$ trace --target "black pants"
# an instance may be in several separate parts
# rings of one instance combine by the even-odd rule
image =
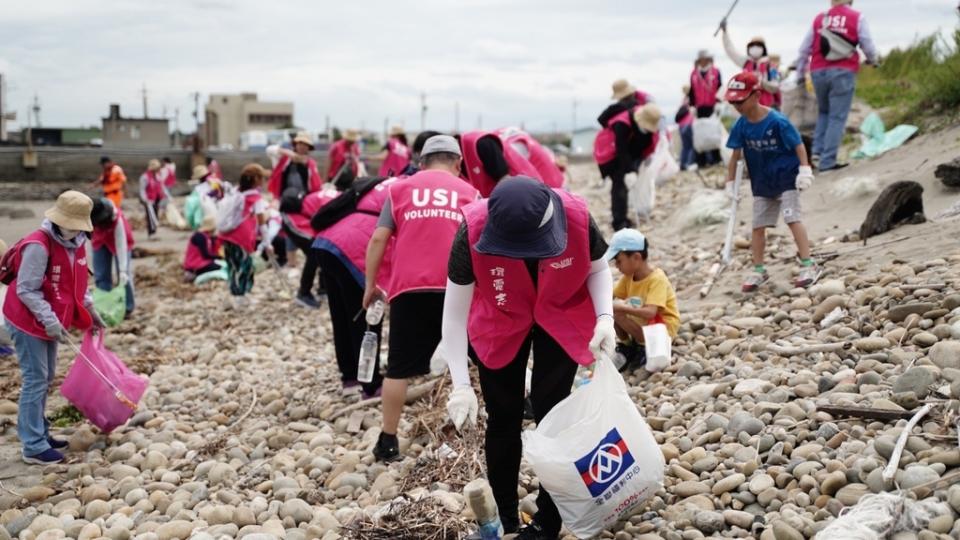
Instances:
[[[305,260],[301,275],[298,295],[312,295],[313,284],[316,279],[318,285],[318,289],[322,291],[326,289],[323,276],[319,274],[321,266],[318,257],[320,251],[312,249],[311,242],[295,234],[288,233],[290,239],[293,244],[305,254]],[[286,254],[283,259],[286,260]]]
[[[535,325],[513,360],[504,368],[492,370],[478,363],[479,378],[488,417],[485,444],[488,478],[505,528],[514,529],[518,523],[518,502],[517,487],[522,453],[521,434],[524,410],[525,373],[532,345],[534,359],[530,397],[536,422],[540,422],[553,407],[569,395],[578,366],[551,336]],[[538,511],[535,518],[548,534],[559,534],[562,522],[556,506],[545,489],[541,486],[537,500]]]
[[[144,208],[146,216],[146,223],[148,231],[148,236],[153,236],[158,229],[161,203],[162,199],[159,199],[155,201],[141,200],[141,203]]]
[[[722,163],[722,157],[719,149],[702,153],[696,153],[696,160],[698,167],[702,168],[710,166],[715,164]],[[713,115],[715,108],[716,107],[711,106],[707,107],[697,107],[697,118],[707,118]]]
[[[356,281],[342,261],[328,251],[311,249],[314,258],[322,269],[321,276],[327,291],[327,298],[333,329],[336,358],[343,382],[353,382],[357,381],[358,363],[363,336],[367,328],[364,314],[357,315],[362,309],[363,288]],[[363,390],[368,394],[372,394],[382,386],[383,377],[380,372],[379,361],[380,354],[378,349],[372,383],[363,384]],[[369,329],[381,337],[382,324]]]
[[[628,191],[625,181],[626,174],[630,172],[629,167],[625,167],[619,163],[620,159],[615,159],[613,162],[600,166],[600,173],[602,177],[609,177],[611,180],[611,205],[612,223],[614,230],[632,227],[634,223],[627,217],[628,211]]]

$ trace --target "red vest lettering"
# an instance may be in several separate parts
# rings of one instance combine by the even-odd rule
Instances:
[[[812,58],[810,66],[811,71],[817,71],[832,68],[840,68],[854,72],[858,72],[860,68],[860,54],[855,48],[851,55],[845,59],[833,61],[827,60],[822,50],[820,37],[822,29],[828,30],[842,37],[851,44],[859,44],[859,23],[861,14],[847,5],[842,4],[832,8],[825,13],[819,14],[815,19],[813,25],[813,43]]]
[[[567,219],[567,247],[559,256],[539,261],[538,283],[535,288],[524,260],[481,254],[470,248],[476,283],[468,321],[469,338],[481,362],[490,369],[500,369],[511,362],[535,323],[554,339],[575,362],[586,366],[595,361],[587,348],[595,327],[595,311],[586,283],[590,272],[589,215],[586,202],[581,198],[556,190],[561,196]],[[487,200],[480,200],[463,208],[470,246],[476,245],[487,219]]]
[[[396,240],[395,253],[399,254],[394,260],[389,286],[389,301],[402,293],[417,290],[428,290],[441,291],[445,289],[447,277],[447,262],[454,237],[463,217],[459,209],[477,198],[478,191],[463,180],[443,171],[428,170],[419,172],[403,180],[399,180],[388,187],[394,221],[396,227],[394,236]]]

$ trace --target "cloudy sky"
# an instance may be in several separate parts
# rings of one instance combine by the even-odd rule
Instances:
[[[111,102],[120,103],[125,116],[142,113],[141,86],[147,84],[150,115],[179,112],[180,127],[193,130],[191,92],[201,92],[201,104],[209,93],[256,91],[263,100],[294,101],[296,124],[321,129],[328,115],[333,125],[381,129],[386,119],[418,130],[420,93],[427,93],[427,128],[452,130],[458,102],[460,130],[524,124],[528,130],[570,129],[576,99],[578,126],[589,125],[609,99],[609,84],[623,76],[654,95],[671,117],[698,48],[714,50],[725,78],[736,72],[712,32],[729,5],[729,0],[428,0],[280,1],[228,0],[47,0],[32,2],[0,0],[0,70],[8,79],[8,109],[15,109],[22,124],[35,92],[42,104],[41,123],[47,126],[97,125]],[[830,4],[827,0],[741,0],[729,23],[732,37],[741,48],[752,35],[765,35],[771,52],[779,52],[788,64],[816,13]],[[955,0],[858,0],[854,5],[865,13],[882,52],[958,23]]]

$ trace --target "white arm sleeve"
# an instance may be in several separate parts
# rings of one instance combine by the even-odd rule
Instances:
[[[468,367],[468,345],[467,324],[475,283],[471,283],[467,285],[458,285],[448,279],[446,289],[443,311],[441,353],[448,365],[454,388],[471,386]]]
[[[605,314],[612,318],[613,314],[613,283],[612,274],[607,261],[601,258],[592,262],[590,274],[587,280],[587,287],[594,305],[596,316],[598,317]]]
[[[119,273],[127,273],[129,277],[133,277],[130,275],[129,260],[129,248],[127,244],[126,231],[123,221],[126,218],[121,216],[116,223],[114,233],[114,237]]]
[[[736,48],[726,30],[722,31],[722,38],[725,51],[731,61],[739,67],[743,67],[749,59],[746,55],[740,53]]]

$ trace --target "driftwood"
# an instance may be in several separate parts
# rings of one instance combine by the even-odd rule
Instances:
[[[816,353],[821,353],[838,352],[850,349],[852,346],[852,342],[839,342],[837,343],[818,344],[794,346],[783,346],[771,343],[766,346],[768,351],[781,356],[792,356]]]
[[[704,285],[700,288],[699,294],[701,298],[705,298],[709,293],[723,269],[725,267],[720,263],[714,263],[711,268],[708,274],[708,278]]]
[[[416,401],[430,393],[442,378],[437,378],[433,380],[408,389],[405,402],[408,404]],[[375,397],[355,403],[338,410],[325,420],[332,421],[338,418],[354,411],[378,404],[382,401],[381,397]]]
[[[918,500],[922,500],[930,495],[936,490],[949,486],[959,481],[960,481],[960,471],[956,471],[936,480],[908,489],[917,496]]]
[[[860,237],[865,243],[869,237],[878,235],[886,232],[901,224],[908,223],[913,224],[926,222],[926,218],[924,214],[922,196],[923,188],[919,183],[912,181],[899,181],[890,185],[882,191],[873,204],[860,228]]]
[[[850,407],[842,406],[822,405],[817,407],[818,412],[824,412],[835,417],[848,417],[875,420],[889,421],[903,419],[908,419],[912,417],[914,413],[910,411],[900,411],[884,409],[861,407]]]
[[[934,405],[928,404],[914,414],[901,433],[895,446],[889,461],[882,474],[883,479],[888,482],[893,479],[899,467],[900,458],[912,430],[922,418],[928,414]]]

